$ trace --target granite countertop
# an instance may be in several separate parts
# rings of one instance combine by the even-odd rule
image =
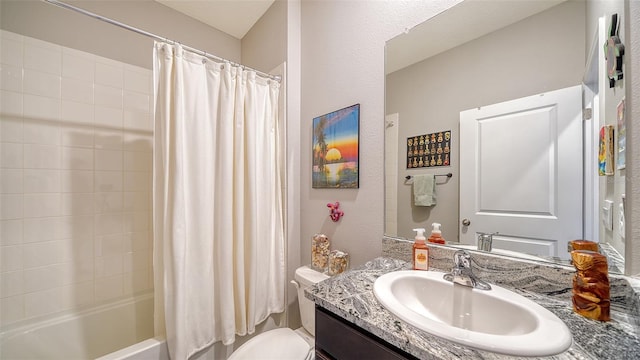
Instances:
[[[405,261],[389,257],[379,257],[351,270],[326,280],[306,290],[306,296],[320,306],[395,346],[421,359],[511,359],[515,357],[470,348],[438,337],[420,330],[404,322],[388,311],[378,302],[373,293],[373,284],[378,277],[388,272],[411,269],[411,264]],[[534,292],[526,289],[512,288],[503,284],[499,284],[541,305],[551,311],[566,323],[573,335],[573,345],[562,354],[543,358],[547,359],[637,359],[640,355],[640,338],[635,318],[631,318],[612,307],[612,321],[602,322],[587,319],[573,312],[570,300]]]

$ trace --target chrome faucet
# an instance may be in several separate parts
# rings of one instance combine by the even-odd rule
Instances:
[[[479,279],[473,274],[471,266],[471,256],[466,250],[459,250],[454,253],[454,266],[451,271],[442,277],[446,280],[458,284],[482,290],[490,290],[491,286],[487,283]]]
[[[495,233],[478,233],[477,249],[480,250],[490,252],[492,249],[492,244],[493,236],[498,234],[497,232]]]

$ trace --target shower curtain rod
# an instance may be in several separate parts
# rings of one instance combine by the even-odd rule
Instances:
[[[85,10],[57,0],[44,0],[46,3],[77,12],[79,13],[96,19],[125,29],[157,40],[173,44],[179,44],[178,42],[171,40],[143,30],[120,22]],[[265,73],[220,57],[213,55],[201,50],[181,44],[182,48],[208,58],[221,62],[228,62],[233,65],[252,71],[255,71],[258,75],[280,82],[282,76]]]

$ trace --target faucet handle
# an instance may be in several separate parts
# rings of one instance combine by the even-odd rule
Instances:
[[[454,254],[454,263],[456,268],[470,268],[471,266],[471,255],[465,250],[457,250]]]
[[[465,250],[459,250],[454,253],[454,261],[455,265],[450,272],[443,275],[443,279],[458,284],[482,290],[491,290],[491,286],[487,283],[477,278],[473,273],[471,267],[471,255]]]

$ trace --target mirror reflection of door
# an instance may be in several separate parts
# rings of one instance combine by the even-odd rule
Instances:
[[[399,123],[399,114],[396,113],[385,116],[385,165],[385,212],[385,234],[398,234],[398,227],[396,214],[398,206],[397,193],[398,180],[396,174],[398,166],[398,147],[394,145],[397,144],[399,139],[398,133]]]
[[[476,244],[477,233],[500,233],[493,238],[493,247],[537,255],[553,256],[568,260],[567,241],[583,238],[583,203],[582,86],[567,88],[460,112],[460,218],[469,220],[468,227],[460,223],[460,241],[465,244]]]

